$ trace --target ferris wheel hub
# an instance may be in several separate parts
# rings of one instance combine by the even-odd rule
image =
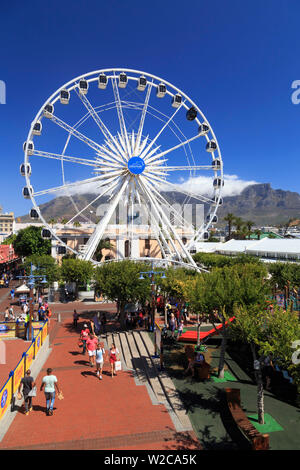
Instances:
[[[138,175],[142,173],[144,170],[146,165],[143,159],[139,157],[133,157],[129,159],[127,166],[130,173],[134,175]]]

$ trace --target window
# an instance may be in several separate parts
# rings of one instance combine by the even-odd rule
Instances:
[[[125,251],[125,258],[128,258],[130,255],[130,244],[129,240],[126,240],[124,245]]]
[[[145,239],[145,248],[146,250],[150,250],[150,239]]]

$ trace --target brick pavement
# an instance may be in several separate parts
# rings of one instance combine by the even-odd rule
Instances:
[[[77,345],[78,333],[73,329],[71,316],[65,313],[62,323],[51,320],[50,333],[52,351],[37,378],[38,388],[48,367],[52,367],[66,399],[60,401],[56,399],[53,416],[45,416],[45,396],[40,391],[33,401],[33,411],[27,416],[20,410],[0,444],[0,449],[141,449],[145,450],[180,449],[199,449],[199,443],[194,433],[177,433],[166,409],[163,405],[153,405],[145,386],[137,386],[130,371],[119,372],[117,377],[110,378],[108,361],[105,362],[102,382],[97,377],[94,370],[88,364],[88,357],[82,355]],[[88,311],[87,306],[84,306],[84,311]]]

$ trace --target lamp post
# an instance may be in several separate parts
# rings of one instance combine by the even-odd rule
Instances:
[[[46,276],[44,275],[35,275],[34,276],[33,271],[37,268],[31,264],[30,274],[27,276],[18,276],[18,278],[22,279],[27,280],[28,287],[30,288],[30,293],[29,302],[30,300],[29,308],[28,337],[29,340],[32,340],[32,326],[33,306],[33,290],[35,286],[35,282],[39,280],[41,280],[41,284],[45,284],[47,283]]]
[[[154,263],[152,260],[151,266],[151,270],[149,271],[144,272],[140,272],[140,276],[139,279],[144,279],[144,275],[149,275],[147,276],[151,278],[151,296],[152,300],[151,305],[151,320],[150,331],[154,331],[155,323],[155,308],[156,304],[155,293],[155,276],[160,274],[161,278],[166,278],[165,272],[163,271],[154,271]]]

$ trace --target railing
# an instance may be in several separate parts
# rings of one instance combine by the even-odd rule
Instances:
[[[0,422],[10,405],[13,405],[14,401],[14,396],[17,391],[23,377],[25,376],[26,370],[28,370],[35,359],[48,334],[48,320],[46,320],[41,328],[35,330],[36,333],[28,349],[22,354],[22,358],[17,365],[14,370],[9,373],[9,377],[5,384],[0,390]]]

